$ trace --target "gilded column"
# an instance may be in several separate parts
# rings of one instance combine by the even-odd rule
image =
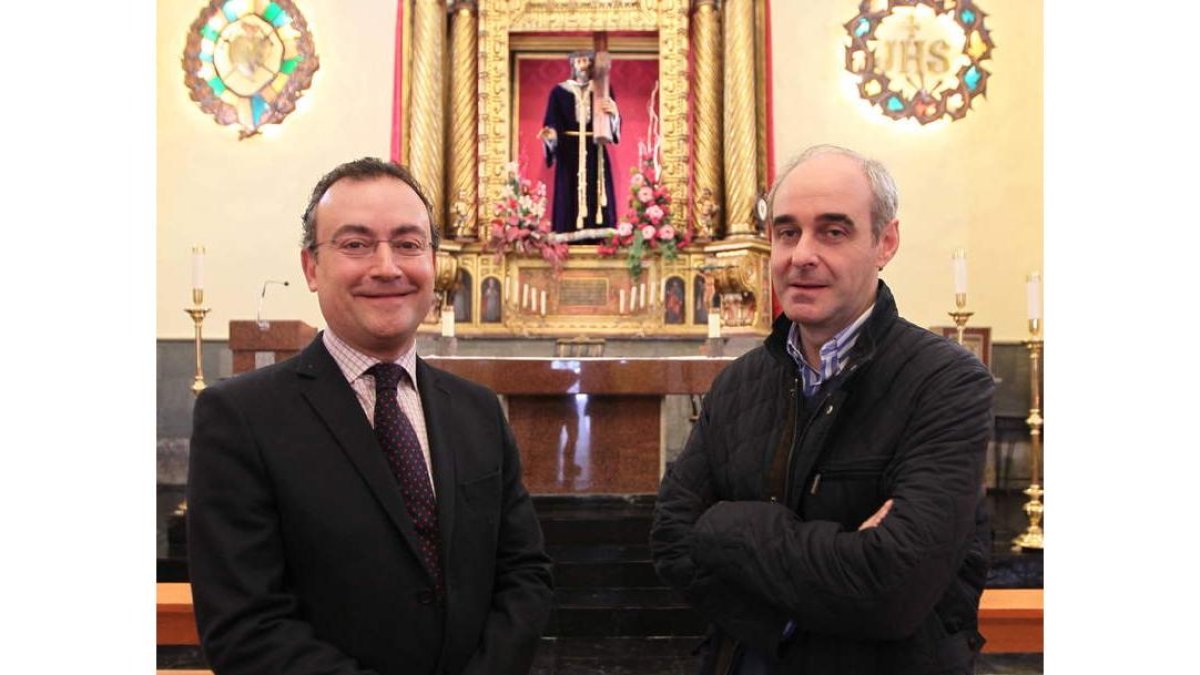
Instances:
[[[446,233],[444,211],[444,135],[443,108],[445,87],[443,78],[446,26],[446,10],[444,0],[413,0],[412,78],[409,147],[409,163],[415,177],[426,189],[435,210],[432,218]]]
[[[755,235],[753,212],[756,197],[757,169],[756,148],[757,144],[755,100],[755,44],[754,35],[755,17],[753,0],[724,0],[724,132],[725,220],[727,227],[726,237],[750,237]]]
[[[708,241],[720,234],[716,230],[720,220],[722,159],[721,154],[721,86],[720,19],[715,0],[695,0],[693,19],[693,40],[695,76],[695,122],[694,189],[692,193],[692,212],[697,241]]]
[[[449,150],[450,168],[447,201],[447,233],[457,239],[476,239],[476,234],[478,161],[476,153],[478,144],[477,129],[478,118],[477,55],[478,42],[477,37],[476,4],[475,0],[460,0],[452,7],[451,48],[451,126]]]

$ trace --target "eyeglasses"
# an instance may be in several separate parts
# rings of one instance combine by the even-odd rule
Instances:
[[[373,238],[362,236],[347,236],[323,243],[315,244],[314,248],[324,245],[330,247],[341,255],[354,259],[362,259],[372,256],[377,250],[380,243],[386,243],[390,248],[393,255],[405,257],[416,257],[425,253],[429,248],[429,242],[415,237],[403,237],[387,240]]]

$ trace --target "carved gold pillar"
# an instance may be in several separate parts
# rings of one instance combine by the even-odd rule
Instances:
[[[477,39],[476,2],[472,0],[460,0],[452,8],[453,15],[451,31],[451,99],[450,112],[452,116],[449,152],[450,161],[449,188],[447,198],[447,233],[458,239],[476,239],[477,191],[477,103],[478,99],[477,74]]]
[[[444,93],[444,62],[446,6],[443,0],[413,0],[412,78],[409,147],[409,164],[414,175],[426,189],[435,210],[434,219],[446,233],[444,212],[444,130],[443,115]]]
[[[725,0],[724,5],[724,154],[726,236],[737,238],[755,236],[753,211],[756,197],[757,169],[756,149],[757,145],[755,98],[755,44],[754,35],[755,17],[753,0]]]
[[[720,235],[715,231],[721,219],[719,217],[723,194],[721,188],[721,86],[720,19],[715,0],[695,0],[693,22],[694,29],[693,40],[695,76],[695,144],[694,167],[695,184],[692,194],[692,211],[697,241],[704,242]]]

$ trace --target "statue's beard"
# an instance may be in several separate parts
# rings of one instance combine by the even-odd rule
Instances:
[[[573,70],[573,79],[581,84],[585,84],[590,81],[591,77],[590,72],[585,70]]]

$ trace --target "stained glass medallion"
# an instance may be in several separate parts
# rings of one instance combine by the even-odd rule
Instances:
[[[189,31],[183,59],[185,82],[194,101],[221,125],[239,125],[239,140],[259,133],[263,125],[281,123],[295,108],[296,102],[310,85],[319,62],[304,18],[291,0],[212,0],[193,23]]]
[[[985,14],[972,0],[862,0],[858,14],[844,25],[850,40],[845,52],[845,68],[858,78],[858,94],[892,119],[913,118],[923,125],[945,118],[956,120],[964,117],[977,96],[985,95],[989,74],[982,62],[989,59],[994,46],[984,22]]]

